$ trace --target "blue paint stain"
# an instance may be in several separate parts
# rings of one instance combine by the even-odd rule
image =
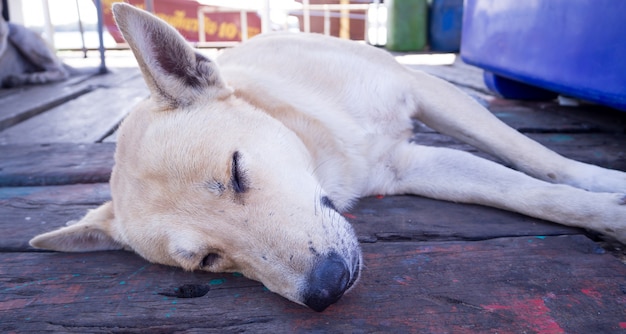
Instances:
[[[126,281],[122,281],[118,284],[123,285],[127,284],[126,283]]]
[[[546,236],[535,236],[535,238],[540,239],[542,240],[546,238]]]
[[[73,277],[78,277],[81,275],[79,274],[72,274]]]
[[[44,188],[42,187],[10,187],[6,188],[0,188],[0,199],[8,199],[18,197],[26,197],[38,192]]]
[[[226,282],[226,279],[221,278],[219,279],[214,279],[209,282],[209,285],[220,285]]]
[[[499,118],[509,118],[514,116],[513,114],[502,112],[497,112],[499,113],[494,113],[495,116]]]
[[[432,261],[430,257],[426,255],[422,254],[419,254],[402,260],[402,264],[405,266],[418,265],[425,264]]]
[[[558,134],[550,137],[550,141],[560,143],[569,142],[574,140],[575,139],[571,136],[563,134]]]
[[[241,273],[235,272],[231,274],[235,277],[243,277],[243,275]]]
[[[262,290],[265,291],[270,291],[267,287],[263,286]]]
[[[177,304],[177,301],[175,300],[170,303],[172,304]]]

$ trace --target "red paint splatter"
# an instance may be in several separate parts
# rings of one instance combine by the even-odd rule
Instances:
[[[566,333],[550,315],[550,310],[546,305],[543,298],[538,299],[513,300],[512,299],[510,304],[502,305],[498,304],[492,305],[483,305],[482,307],[491,312],[494,312],[500,310],[506,310],[513,313],[522,321],[528,324],[530,328],[538,333],[549,334]]]
[[[626,329],[626,322],[620,322],[619,324],[620,328]]]
[[[405,286],[409,285],[415,279],[407,275],[403,275],[401,276],[395,276],[394,279],[398,284]]]
[[[581,289],[581,292],[587,296],[593,299],[596,303],[601,304],[602,304],[602,294],[599,292],[593,289]]]
[[[344,213],[343,216],[349,219],[356,219],[357,217],[355,215],[348,213]]]
[[[378,199],[382,199],[386,196],[382,195],[377,195],[376,198]]]

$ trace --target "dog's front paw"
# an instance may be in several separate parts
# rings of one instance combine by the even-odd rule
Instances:
[[[597,231],[611,238],[616,240],[625,245],[626,245],[626,194],[615,194],[613,203],[617,203],[617,207],[613,206],[614,210],[606,210],[606,212],[613,211],[613,214],[603,218],[604,219]]]

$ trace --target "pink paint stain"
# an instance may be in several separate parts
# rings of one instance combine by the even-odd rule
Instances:
[[[403,275],[401,276],[395,276],[394,279],[398,284],[405,286],[409,285],[414,279],[411,277],[407,275]]]
[[[625,329],[626,329],[626,322],[620,322],[619,324],[620,328]]]
[[[591,289],[581,289],[581,292],[595,301],[596,303],[601,305],[602,303],[602,294],[599,292],[595,290]]]
[[[519,320],[525,322],[532,329],[538,333],[545,334],[549,334],[566,333],[553,318],[549,315],[550,309],[546,306],[545,301],[546,298],[550,298],[550,295],[545,298],[521,300],[512,300],[510,304],[502,305],[498,304],[490,305],[483,305],[482,307],[488,311],[492,312],[496,312],[500,310],[506,310],[515,314]]]
[[[344,213],[343,216],[349,219],[356,219],[357,217],[355,215],[348,213]]]

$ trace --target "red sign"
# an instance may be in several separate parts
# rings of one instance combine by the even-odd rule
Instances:
[[[174,27],[190,42],[199,42],[199,37],[198,10],[203,7],[209,7],[200,4],[196,1],[190,0],[152,0],[153,6],[153,13]],[[239,11],[234,13],[205,13],[203,17],[204,19],[204,29],[205,39],[207,42],[216,41],[240,41],[242,36],[240,17]],[[114,38],[117,43],[123,43],[124,40],[114,21],[111,9],[112,4],[120,0],[102,0],[105,27]],[[261,33],[261,20],[257,13],[247,12],[248,38]],[[140,8],[145,9],[145,0],[124,0],[128,3]]]

